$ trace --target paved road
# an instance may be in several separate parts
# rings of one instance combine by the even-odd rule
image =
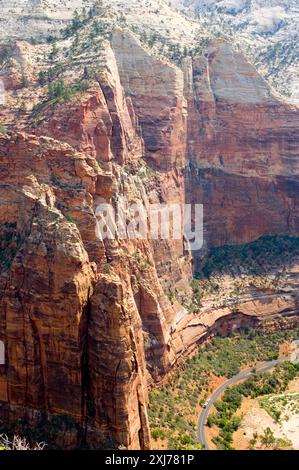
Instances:
[[[260,372],[265,372],[275,367],[278,363],[286,361],[292,359],[288,357],[283,357],[276,360],[265,362],[260,364],[254,368],[248,368],[243,370],[238,374],[228,380],[215,391],[211,396],[208,403],[207,407],[202,410],[199,416],[197,426],[197,432],[199,441],[204,447],[207,451],[209,448],[208,443],[206,438],[205,429],[205,424],[209,414],[215,402],[225,390],[225,389],[234,384],[246,379],[254,373],[253,370]]]

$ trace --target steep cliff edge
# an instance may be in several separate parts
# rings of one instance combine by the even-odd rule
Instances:
[[[61,432],[56,440],[64,448],[110,442],[110,447],[114,441],[133,448],[147,447],[149,440],[145,408],[147,401],[144,352],[141,322],[134,300],[130,279],[132,267],[126,266],[125,256],[117,252],[117,247],[107,247],[96,239],[93,199],[96,193],[97,181],[103,177],[95,159],[75,151],[68,145],[50,139],[18,134],[14,137],[1,138],[1,175],[9,174],[1,186],[1,200],[3,219],[1,223],[2,240],[1,287],[1,337],[6,345],[6,365],[1,372],[1,415],[4,422],[16,425],[19,419],[25,419],[30,427],[42,428],[44,420],[50,423],[60,416]]]
[[[287,105],[277,100],[271,93],[266,83],[251,65],[247,63],[243,56],[236,52],[227,44],[213,42],[203,57],[194,59],[192,65],[187,58],[185,65],[186,87],[189,102],[188,141],[188,166],[185,185],[188,199],[194,201],[201,200],[205,207],[206,239],[211,245],[239,243],[245,243],[266,234],[277,233],[298,233],[298,130],[299,120],[298,108]]]
[[[165,179],[156,172],[150,172],[142,158],[144,146],[134,109],[129,97],[124,97],[113,52],[106,43],[100,58],[106,65],[105,72],[100,71],[87,89],[78,93],[67,102],[46,103],[38,111],[26,116],[17,125],[36,135],[21,133],[3,136],[1,149],[3,193],[3,206],[10,206],[18,194],[12,215],[7,210],[3,222],[3,239],[7,238],[5,230],[9,226],[11,232],[5,252],[2,277],[2,303],[4,313],[1,337],[10,346],[7,350],[7,366],[1,371],[2,419],[16,427],[21,417],[30,428],[43,429],[43,422],[59,422],[61,428],[56,439],[51,434],[51,424],[45,430],[49,442],[64,448],[86,445],[93,447],[122,445],[128,448],[148,448],[150,442],[147,415],[147,382],[162,376],[177,359],[169,344],[171,323],[180,305],[172,305],[164,293],[166,283],[183,286],[188,293],[191,274],[190,261],[183,254],[183,241],[164,240],[155,244],[149,240],[129,241],[120,239],[99,241],[96,236],[96,206],[102,199],[115,205],[121,195],[129,202],[143,201],[146,207],[151,202],[166,201],[173,182],[178,186],[171,199],[181,203],[183,199],[183,172],[173,168]],[[69,263],[60,268],[65,247],[60,247],[50,228],[52,210],[71,233],[75,231],[82,251],[74,262],[71,250]],[[43,208],[45,221],[42,229],[40,213],[35,214],[39,224],[34,237],[19,215],[33,210],[25,197],[30,190],[31,178],[36,186],[36,205]],[[168,257],[170,261],[167,272],[159,280],[155,262],[162,264]],[[25,345],[19,352],[20,363],[15,363],[14,356],[18,341]],[[16,74],[18,63],[14,63],[14,68],[9,67],[3,78]],[[27,327],[20,328],[16,319],[20,311]],[[19,280],[14,267],[17,262],[22,264],[22,275]],[[75,309],[75,291],[73,284],[82,294]],[[9,300],[11,291],[19,299],[20,307]],[[33,262],[25,262],[29,253],[37,265],[31,272]],[[81,279],[80,268],[84,260],[85,280]],[[30,93],[30,86],[21,88],[21,93]],[[29,295],[23,284],[24,277],[29,286]],[[17,337],[10,336],[10,329],[17,330]],[[36,371],[42,370],[42,378],[35,378]],[[33,246],[43,244],[41,253]],[[59,295],[57,299],[52,291],[54,285]],[[68,294],[71,315],[66,307]],[[59,394],[63,387],[69,394]],[[59,224],[54,230],[63,232]],[[45,231],[46,240],[39,240]],[[15,246],[14,239],[23,241]],[[15,98],[13,89],[9,100]],[[74,250],[76,241],[71,237]],[[60,283],[55,278],[61,274]],[[55,137],[58,141],[42,135]],[[46,195],[41,194],[40,185]]]
[[[297,321],[298,303],[296,292],[298,281],[297,260],[285,267],[292,277],[275,291],[266,287],[249,289],[232,303],[226,298],[220,306],[207,297],[201,307],[192,305],[191,279],[209,248],[229,243],[246,243],[266,234],[298,234],[298,110],[278,101],[271,94],[266,84],[244,58],[222,42],[210,44],[201,55],[184,59],[182,67],[152,53],[131,31],[115,29],[109,42],[95,36],[90,43],[88,24],[80,29],[79,34],[57,42],[56,50],[48,44],[35,45],[19,42],[13,51],[7,50],[0,78],[6,86],[6,105],[0,108],[2,126],[0,140],[1,265],[0,272],[1,309],[0,320],[0,338],[6,344],[6,366],[0,366],[0,419],[15,428],[24,426],[44,431],[49,442],[64,448],[123,446],[130,449],[150,448],[150,439],[147,412],[147,385],[161,379],[182,355],[186,354],[221,322],[234,323],[236,313],[253,321]],[[204,203],[205,248],[197,254],[184,250],[184,240],[123,240],[118,232],[113,240],[100,240],[96,235],[96,206],[104,199],[115,207],[122,196],[130,203],[142,202],[146,208],[152,203]],[[56,438],[52,430],[58,427]]]

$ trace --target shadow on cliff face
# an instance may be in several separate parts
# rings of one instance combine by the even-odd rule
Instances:
[[[9,269],[12,260],[16,254],[21,242],[21,238],[19,233],[17,233],[16,228],[16,223],[5,223],[0,226],[0,270],[3,271]]]

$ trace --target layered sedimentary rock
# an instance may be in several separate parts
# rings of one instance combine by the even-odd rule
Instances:
[[[83,7],[88,8],[92,7],[96,2],[92,0],[66,0],[62,3],[57,0],[51,0],[50,2],[46,0],[12,0],[9,4],[4,0],[0,0],[1,20],[2,25],[0,33],[1,40],[7,40],[11,38],[24,38],[29,39],[33,37],[44,37],[51,34],[55,34],[68,24],[76,10],[81,10]]]
[[[215,44],[210,46],[204,57],[186,62],[186,91],[189,100],[188,151],[188,168],[186,174],[187,198],[194,201],[201,200],[205,207],[205,220],[207,232],[207,241],[213,245],[222,244],[245,243],[265,234],[276,233],[298,233],[298,109],[278,101],[271,93],[265,82],[240,54],[234,51],[226,44]]]
[[[236,278],[227,278],[219,276],[217,279],[219,283],[217,296],[217,291],[207,299],[203,303],[199,313],[190,313],[183,318],[178,328],[173,332],[172,339],[173,347],[180,351],[186,348],[190,350],[198,342],[202,342],[210,336],[218,333],[227,334],[240,328],[248,326],[268,328],[269,329],[290,328],[298,324],[298,310],[299,306],[298,287],[299,272],[298,267],[298,256],[294,256],[293,261],[284,267],[280,267],[275,274],[281,277],[279,288],[267,287],[262,288],[255,286],[253,282],[245,291],[233,296],[225,301],[217,302],[217,298],[223,292],[230,290],[230,282]],[[238,278],[242,283],[242,275]]]
[[[145,49],[131,32],[115,30],[110,44],[102,43],[101,56],[80,54],[64,66],[71,85],[70,63],[78,75],[92,57],[92,65],[100,63],[88,88],[80,91],[68,101],[59,100],[42,103],[38,112],[29,110],[7,126],[12,133],[0,137],[0,220],[1,252],[0,289],[1,293],[0,336],[6,346],[6,365],[0,369],[0,420],[12,426],[24,424],[44,431],[49,442],[65,448],[119,446],[131,449],[149,448],[150,442],[147,414],[147,385],[162,378],[182,355],[189,351],[226,318],[237,324],[248,318],[256,320],[275,318],[282,322],[287,318],[295,319],[298,312],[296,289],[298,276],[295,267],[290,292],[252,292],[235,304],[217,308],[206,304],[198,311],[187,310],[185,306],[191,295],[192,257],[197,267],[207,248],[217,245],[249,242],[266,233],[298,233],[298,110],[276,100],[255,70],[226,44],[211,44],[203,56],[184,59],[183,70]],[[96,234],[96,207],[103,199],[115,206],[122,196],[132,203],[142,202],[146,208],[152,203],[204,203],[205,249],[198,254],[185,251],[184,240],[123,240],[117,230],[114,240],[98,238]],[[38,84],[30,67],[38,67],[33,46],[29,46],[31,59],[28,63],[28,87],[7,89],[8,106],[1,109],[1,116],[20,116],[14,101],[39,95],[45,99],[45,89]],[[20,54],[14,53],[14,61],[0,73],[3,83],[20,83]],[[47,46],[36,46],[36,56],[48,53]],[[50,431],[57,425],[59,429],[55,438]],[[27,46],[19,45],[18,49],[24,54]]]
[[[21,308],[11,304],[11,315],[4,314],[1,338],[11,346],[7,350],[7,368],[1,373],[2,413],[5,422],[15,425],[19,417],[25,417],[29,426],[41,427],[46,414],[49,423],[61,416],[61,431],[55,443],[62,447],[120,445],[130,448],[149,448],[149,434],[147,418],[147,382],[162,376],[176,358],[169,346],[170,325],[179,306],[172,306],[163,291],[163,279],[159,280],[155,266],[155,253],[160,251],[160,265],[169,257],[169,269],[164,271],[168,284],[187,286],[192,271],[182,254],[182,242],[163,241],[155,246],[149,241],[99,241],[96,236],[95,210],[99,201],[114,202],[122,195],[130,202],[166,202],[173,180],[178,188],[171,198],[176,202],[182,202],[183,174],[180,168],[180,185],[175,168],[163,181],[157,174],[153,181],[147,180],[146,169],[138,166],[144,147],[133,105],[123,92],[112,50],[107,48],[107,71],[96,84],[76,101],[44,110],[44,120],[35,127],[29,124],[28,131],[41,135],[39,139],[24,133],[2,139],[1,155],[3,191],[3,231],[9,225],[13,238],[22,239],[22,246],[6,247],[9,266],[4,266],[2,282],[4,313],[11,295],[20,297],[21,305],[29,305],[21,312],[27,327],[18,329],[17,319]],[[63,238],[75,231],[82,251],[74,261],[70,250],[69,263],[60,268],[69,247],[61,247],[50,229],[53,211],[66,229],[54,225]],[[42,208],[45,220],[42,226],[39,211],[35,216],[40,223],[33,236],[24,221],[17,218],[22,206],[30,215],[36,205]],[[13,356],[17,340],[25,343],[24,350],[19,352],[20,365],[15,363]],[[29,236],[32,246],[39,245],[42,231],[47,235],[42,252],[27,246]],[[24,195],[31,191],[31,179],[37,187],[33,203],[29,205]],[[31,286],[34,275],[36,284],[29,296],[22,290],[24,277]],[[26,256],[30,252],[37,264],[32,273],[26,267]],[[18,279],[13,268],[17,261],[23,264],[23,277]],[[83,290],[76,309],[76,288]],[[10,329],[18,330],[17,339],[11,338]],[[13,218],[4,208],[14,206]],[[85,278],[81,280],[80,268],[84,266]],[[69,316],[67,294],[73,312]],[[53,284],[61,297],[55,299]],[[71,238],[71,248],[75,250],[75,239]],[[58,394],[61,389],[67,390],[66,394]],[[60,284],[55,278],[61,273]],[[27,383],[38,382],[31,388]],[[60,139],[52,140],[44,135]],[[43,282],[50,288],[42,288]],[[31,356],[27,351],[33,348]]]
[[[131,97],[142,131],[147,160],[159,170],[164,171],[173,169],[180,170],[184,164],[186,149],[186,121],[187,115],[186,102],[183,92],[184,87],[183,72],[174,65],[150,55],[134,37],[131,33],[118,30],[113,32],[112,46],[115,53],[122,84],[127,94]]]
[[[16,423],[19,418],[25,418],[38,429],[46,414],[50,424],[56,415],[62,416],[62,436],[57,440],[62,447],[73,447],[87,443],[91,446],[108,441],[121,443],[129,447],[147,447],[149,440],[145,408],[147,401],[143,339],[141,322],[130,285],[130,273],[124,258],[115,255],[115,268],[106,261],[112,255],[96,237],[93,201],[97,186],[97,179],[104,177],[95,159],[75,151],[68,145],[49,139],[18,134],[13,138],[1,138],[1,181],[6,180],[1,186],[1,249],[2,259],[1,282],[1,337],[6,346],[6,365],[1,372],[1,415],[6,423]],[[105,267],[99,265],[99,257]],[[122,272],[117,273],[120,263]]]

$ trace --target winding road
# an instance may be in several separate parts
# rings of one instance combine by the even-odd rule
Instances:
[[[243,370],[238,374],[228,380],[217,389],[211,396],[208,401],[208,405],[201,412],[198,419],[197,427],[197,431],[199,442],[204,446],[205,450],[209,450],[209,446],[207,440],[205,431],[206,423],[209,414],[215,402],[226,389],[232,385],[246,379],[252,375],[256,372],[265,372],[270,370],[275,367],[278,363],[286,361],[292,359],[289,357],[281,357],[279,359],[261,363],[255,367],[248,368]]]

